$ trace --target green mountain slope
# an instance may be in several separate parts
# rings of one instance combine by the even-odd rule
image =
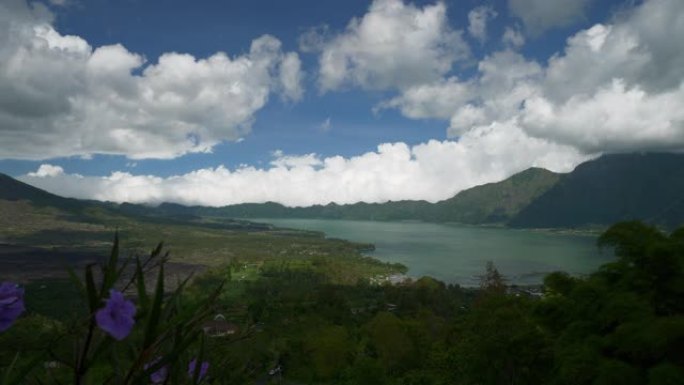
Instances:
[[[605,156],[579,165],[574,171],[563,178],[547,192],[524,209],[510,221],[510,226],[543,228],[562,227],[578,227],[594,225],[607,225],[619,221],[636,219],[670,227],[675,227],[684,221],[684,156],[676,154],[620,154]]]
[[[437,220],[474,224],[505,223],[516,215],[521,210],[547,191],[561,179],[562,175],[540,168],[531,168],[497,183],[486,184],[462,191],[454,197],[435,204],[437,209],[435,214]]]
[[[244,204],[221,207],[190,207],[168,203],[155,207],[140,205],[103,203],[61,198],[0,174],[0,200],[26,200],[37,206],[51,206],[81,214],[85,208],[89,211],[96,206],[98,210],[143,220],[169,224],[173,223],[202,222],[204,226],[208,225],[203,217],[222,221],[221,226],[226,226],[227,218],[310,218],[389,221],[394,220],[420,220],[430,222],[453,222],[469,224],[493,224],[527,228],[565,228],[608,225],[617,221],[637,219],[672,228],[684,223],[684,154],[621,154],[604,156],[582,164],[569,174],[558,174],[539,168],[531,168],[500,182],[481,185],[461,192],[452,198],[435,203],[423,201],[402,201],[382,203],[359,203],[348,205],[330,204],[299,208],[290,208],[276,203]]]
[[[421,220],[431,222],[454,222],[470,224],[499,224],[525,228],[567,228],[596,226],[603,227],[619,221],[637,219],[672,228],[684,223],[684,154],[624,154],[608,155],[583,163],[569,174],[556,174],[540,168],[529,169],[500,182],[477,186],[461,192],[452,198],[432,204],[424,201],[404,201],[375,204],[360,203],[349,205],[332,204],[302,208],[289,208],[275,203],[234,205],[220,208],[189,208],[176,205],[162,205],[160,209],[169,211],[165,214],[180,213],[205,216],[252,218],[309,218],[375,220]]]
[[[187,207],[175,204],[162,204],[156,209],[168,217],[177,215],[240,218],[309,218],[388,221],[393,220],[420,220],[432,222],[456,222],[470,224],[504,224],[528,204],[551,188],[562,176],[541,168],[531,168],[500,182],[481,185],[463,191],[451,198],[434,204],[424,201],[401,201],[382,203],[359,203],[347,205],[332,204],[297,208],[291,208],[272,202],[260,204],[241,204],[218,208],[200,207]],[[130,206],[125,209],[134,212],[149,211],[153,209],[136,206]]]
[[[81,201],[76,199],[64,198],[47,192],[17,180],[7,175],[0,173],[0,199],[8,201],[27,201],[39,206],[53,206],[65,209],[73,209],[83,207],[87,205],[86,201]]]
[[[270,225],[226,218],[206,218],[191,214],[197,209],[173,205],[156,208],[139,205],[106,203],[63,198],[28,185],[5,175],[0,175],[0,281],[10,280],[17,281],[48,277],[66,278],[65,264],[85,264],[95,262],[111,248],[111,241],[116,231],[121,238],[121,249],[125,255],[144,254],[161,240],[171,252],[171,267],[165,274],[174,281],[181,280],[192,271],[239,261],[257,266],[274,263],[281,268],[285,261],[303,269],[310,268],[319,270],[333,283],[355,283],[358,279],[389,275],[405,271],[402,265],[388,264],[363,256],[360,252],[372,249],[372,244],[356,243],[338,239],[328,239],[320,232],[276,228]],[[180,214],[170,212],[169,207],[181,210]]]

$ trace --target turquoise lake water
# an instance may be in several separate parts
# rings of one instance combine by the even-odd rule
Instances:
[[[322,231],[329,237],[339,238],[360,242],[375,243],[376,251],[367,254],[382,261],[402,263],[409,268],[408,275],[413,277],[430,276],[446,282],[469,286],[478,285],[478,276],[483,273],[486,262],[491,260],[512,284],[536,284],[541,282],[545,274],[560,270],[579,275],[590,273],[600,265],[613,259],[611,250],[600,252],[596,246],[596,237],[590,236],[563,234],[526,230],[466,226],[453,224],[436,224],[417,222],[387,222],[298,219],[250,219],[254,221],[270,223],[280,227]]]

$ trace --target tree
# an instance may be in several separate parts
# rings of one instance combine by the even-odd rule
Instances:
[[[505,279],[499,272],[492,261],[487,261],[486,266],[485,274],[480,277],[480,289],[487,293],[505,293],[506,289]]]
[[[380,360],[387,369],[391,372],[397,372],[406,369],[411,360],[411,356],[414,351],[414,345],[406,330],[403,321],[393,314],[388,312],[379,312],[375,316],[366,326],[372,345],[377,353]]]

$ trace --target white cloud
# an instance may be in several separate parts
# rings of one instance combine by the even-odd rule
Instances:
[[[60,176],[64,174],[64,170],[62,167],[49,164],[42,164],[36,172],[29,173],[28,176],[31,177],[43,178],[46,177],[55,177]]]
[[[533,35],[537,35],[549,29],[567,26],[583,18],[586,10],[591,0],[508,0],[509,8],[512,13],[523,21],[527,30]]]
[[[609,87],[602,88],[591,95],[578,95],[571,97],[566,103],[556,104],[543,97],[532,98],[526,101],[521,121],[528,132],[536,136],[550,138],[560,143],[565,143],[590,152],[612,152],[654,150],[676,150],[684,148],[684,83],[676,90],[650,95],[638,87],[627,88],[623,81],[615,79]]]
[[[46,159],[61,156],[88,156],[95,153],[119,154],[134,158],[171,158],[191,152],[206,152],[221,141],[236,140],[248,132],[256,112],[266,104],[271,93],[279,93],[284,99],[296,101],[303,97],[301,63],[296,53],[283,53],[280,41],[270,36],[263,36],[253,41],[249,52],[232,58],[221,52],[205,58],[196,58],[189,54],[165,53],[156,62],[146,65],[142,56],[130,52],[120,44],[92,48],[83,38],[61,34],[51,25],[51,16],[43,6],[31,8],[22,0],[9,0],[0,4],[0,149],[0,158]]]
[[[507,46],[511,48],[517,48],[522,47],[525,43],[525,38],[523,34],[516,28],[506,27],[506,28],[502,37],[502,42]]]
[[[282,97],[287,100],[298,101],[302,98],[304,92],[303,85],[303,73],[301,69],[301,61],[297,53],[291,52],[284,55],[279,67],[280,74],[279,78],[282,89]]]
[[[684,35],[684,3],[680,0],[648,0],[602,24],[580,31],[569,38],[564,49],[542,64],[515,51],[517,36],[503,37],[509,48],[483,57],[471,78],[458,78],[451,73],[458,56],[443,39],[460,35],[447,25],[443,3],[420,8],[396,0],[376,0],[363,18],[353,20],[343,34],[322,40],[320,85],[324,91],[352,85],[368,89],[397,89],[398,95],[377,105],[376,109],[397,108],[407,117],[449,119],[448,135],[456,140],[432,141],[411,147],[403,143],[383,144],[376,151],[349,158],[337,157],[322,158],[314,154],[295,156],[274,151],[274,161],[266,168],[242,167],[232,170],[221,166],[166,178],[118,172],[106,177],[82,177],[45,168],[21,179],[68,196],[119,201],[222,205],[234,203],[276,201],[292,206],[329,203],[376,202],[405,199],[441,200],[473,185],[496,181],[533,165],[566,172],[583,160],[602,152],[645,150],[682,150],[684,143],[684,54],[679,37]],[[13,119],[39,119],[67,113],[82,94],[99,96],[95,99],[117,107],[91,116],[103,120],[140,118],[125,103],[132,99],[144,109],[160,108],[167,120],[185,122],[196,115],[172,115],[191,111],[206,119],[200,97],[184,99],[187,89],[222,76],[234,76],[215,69],[242,68],[236,63],[262,63],[263,71],[240,73],[239,79],[252,79],[249,90],[261,90],[246,97],[238,85],[235,91],[246,101],[255,102],[233,121],[238,125],[247,123],[272,91],[293,99],[301,96],[283,69],[287,54],[281,52],[278,41],[268,37],[257,40],[249,54],[230,60],[224,55],[201,60],[175,53],[146,68],[140,77],[130,76],[130,70],[144,60],[119,46],[101,47],[93,52],[80,38],[31,29],[19,38],[0,33],[0,55],[16,52],[16,41],[32,41],[6,67],[17,75],[15,84],[0,83],[0,112],[12,107]],[[153,131],[111,131],[135,149],[135,134],[143,133],[168,138],[174,127]],[[16,127],[1,133],[8,148],[25,146],[21,139],[20,125],[4,124],[0,113],[2,127]],[[101,88],[94,87],[79,71],[69,72],[84,60],[93,63],[86,73],[100,80]],[[42,68],[25,59],[38,55],[47,59],[59,58],[55,67]],[[54,138],[48,136],[31,138],[47,153]],[[175,75],[193,72],[187,86]],[[137,98],[145,87],[150,90],[150,101]],[[107,111],[127,112],[122,116],[108,117]],[[199,144],[194,132],[185,139]],[[50,98],[57,93],[65,93],[65,98]],[[199,88],[213,89],[209,83]],[[228,119],[219,114],[215,120]],[[179,83],[183,92],[174,90]]]
[[[579,94],[590,94],[612,83],[613,79],[622,79],[628,87],[638,86],[651,94],[678,88],[684,77],[684,52],[683,45],[677,37],[684,35],[684,2],[677,0],[649,0],[632,12],[624,14],[612,24],[599,24],[577,33],[570,38],[563,54],[555,55],[549,62],[544,89],[545,93],[555,100],[562,101]]]
[[[537,166],[565,172],[588,158],[570,147],[557,145],[542,139],[531,138],[512,122],[492,124],[466,133],[457,141],[431,141],[411,147],[403,143],[381,144],[376,151],[349,158],[337,156],[321,158],[313,154],[292,156],[276,151],[270,168],[262,169],[243,167],[233,170],[223,167],[203,169],[186,174],[165,178],[116,172],[107,177],[86,177],[64,174],[47,177],[39,177],[33,174],[21,177],[23,181],[62,195],[120,202],[171,202],[217,206],[248,202],[279,202],[289,206],[304,206],[334,202],[341,204],[359,202],[384,202],[388,200],[421,199],[436,201],[451,197],[460,190],[480,184],[497,181],[531,166]]]
[[[457,108],[472,98],[472,85],[467,82],[460,82],[458,78],[454,77],[444,80],[440,80],[436,82],[414,86],[407,89],[400,95],[390,100],[381,103],[374,108],[376,112],[383,109],[392,108],[399,108],[404,116],[415,119],[428,118],[435,118],[448,119]]]
[[[677,0],[649,0],[629,13],[622,14],[612,25],[598,24],[571,37],[563,54],[554,56],[549,62],[539,93],[525,103],[520,115],[523,127],[531,134],[574,146],[586,151],[617,151],[681,149],[684,144],[684,121],[681,108],[684,103],[684,50],[677,36],[684,36],[684,2]]]
[[[487,40],[487,27],[488,21],[497,17],[497,12],[490,6],[480,6],[475,8],[468,13],[468,31],[470,35],[481,43]]]
[[[298,37],[298,42],[299,50],[306,53],[319,52],[323,50],[331,38],[330,28],[327,24],[323,24],[308,29]]]
[[[330,117],[327,117],[319,126],[319,130],[323,132],[327,132],[331,130],[332,128],[332,122]]]
[[[501,51],[486,57],[478,64],[478,76],[465,81],[453,78],[408,88],[399,96],[380,104],[377,108],[398,108],[405,116],[413,118],[428,118],[451,119],[451,124],[448,131],[449,136],[456,137],[476,126],[490,124],[491,122],[507,120],[518,113],[522,102],[536,92],[538,82],[544,73],[542,67],[535,62],[526,60],[522,55],[512,51]]]
[[[556,143],[572,146],[584,153],[649,150],[671,150],[684,148],[684,124],[681,107],[684,103],[684,51],[680,40],[672,37],[684,35],[684,2],[677,0],[649,0],[641,5],[619,15],[612,24],[599,24],[578,32],[569,38],[564,51],[552,56],[544,66],[509,49],[491,54],[480,61],[475,77],[461,81],[451,78],[406,88],[399,96],[380,104],[380,108],[398,108],[406,117],[450,119],[449,136],[456,137],[493,123],[513,120],[530,135]]]
[[[491,122],[504,121],[516,116],[523,101],[537,93],[536,84],[543,75],[543,68],[535,62],[526,60],[522,55],[512,51],[501,51],[486,57],[479,63],[478,68],[479,75],[475,81],[476,87],[472,88],[470,101],[454,111],[448,131],[449,136],[454,137],[458,136],[474,127],[491,124]]]
[[[273,152],[274,159],[270,162],[271,166],[278,168],[292,169],[293,168],[316,167],[321,166],[322,162],[315,153],[308,154],[304,155],[295,156],[291,155],[285,155],[282,150],[278,150]]]
[[[411,4],[406,4],[401,0],[375,0],[364,17],[352,19],[343,33],[329,40],[323,45],[319,60],[320,69],[319,78],[319,85],[322,91],[334,90],[349,85],[357,86],[366,89],[387,89],[402,88],[437,80],[452,69],[453,63],[469,58],[469,48],[462,38],[460,31],[454,31],[449,25],[444,2],[419,8]]]

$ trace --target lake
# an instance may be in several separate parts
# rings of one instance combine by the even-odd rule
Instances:
[[[253,221],[270,223],[280,227],[321,231],[331,237],[376,244],[376,251],[367,254],[382,261],[402,263],[409,268],[408,275],[413,277],[430,276],[449,283],[457,283],[464,286],[474,286],[479,284],[478,278],[484,271],[486,261],[493,261],[498,270],[513,284],[539,284],[547,273],[560,270],[576,275],[591,273],[600,265],[613,259],[610,249],[600,253],[596,246],[596,237],[525,230],[468,226],[453,224],[437,224],[418,222],[385,222],[307,219],[249,219]]]

